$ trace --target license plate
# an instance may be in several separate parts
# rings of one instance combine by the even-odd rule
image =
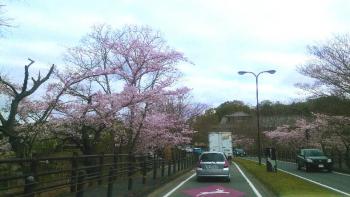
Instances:
[[[325,166],[323,164],[319,164],[318,166],[319,168],[323,168]]]
[[[217,166],[213,165],[207,165],[206,168],[209,169],[217,169]]]

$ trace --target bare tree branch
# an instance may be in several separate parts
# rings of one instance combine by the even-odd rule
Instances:
[[[23,84],[21,88],[21,93],[18,93],[15,87],[8,82],[0,78],[0,83],[2,83],[6,85],[10,88],[11,88],[14,93],[13,98],[11,103],[8,117],[5,119],[1,114],[0,118],[2,123],[1,129],[2,128],[3,133],[11,137],[15,137],[17,136],[13,134],[13,131],[8,131],[8,129],[10,130],[14,127],[15,123],[15,118],[18,112],[19,103],[26,97],[30,95],[36,91],[39,87],[41,85],[46,81],[48,80],[52,73],[54,69],[54,65],[52,65],[49,71],[45,77],[41,79],[40,75],[37,80],[34,80],[34,84],[30,90],[27,90],[29,74],[29,68],[34,62],[34,61],[28,58],[30,62],[29,64],[25,66],[25,74]]]
[[[21,92],[21,95],[23,98],[29,95],[30,95],[36,91],[40,86],[41,85],[48,80],[51,75],[52,74],[55,67],[55,65],[53,64],[50,69],[49,71],[43,79],[42,80],[40,75],[41,74],[39,74],[37,79],[32,78],[34,84],[33,85],[31,89],[27,91]]]
[[[28,82],[29,75],[29,71],[28,71],[30,66],[35,62],[29,58],[27,59],[31,62],[29,64],[25,66],[25,74],[23,83],[22,88],[22,92],[26,91]]]
[[[13,94],[13,96],[17,96],[18,94],[18,93],[15,86],[13,85],[9,82],[5,81],[5,79],[3,79],[0,75],[0,83],[4,84],[6,86],[12,90]]]

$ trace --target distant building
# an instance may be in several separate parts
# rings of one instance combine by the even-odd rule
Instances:
[[[244,112],[235,112],[235,113],[227,115],[224,116],[221,120],[217,128],[218,129],[222,131],[228,131],[233,132],[233,130],[243,123],[244,123],[251,120],[251,115],[248,114]]]
[[[249,120],[251,117],[252,116],[244,112],[236,112],[234,113],[229,115],[225,115],[222,119],[221,118],[220,125],[232,125],[239,122],[246,120]]]

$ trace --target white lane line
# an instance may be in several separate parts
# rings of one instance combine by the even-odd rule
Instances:
[[[350,174],[343,173],[335,171],[331,172],[334,174],[337,174],[345,176],[350,176]],[[278,162],[290,163],[296,165],[296,163],[292,162],[278,160]]]
[[[178,185],[166,194],[162,197],[168,197],[173,193],[184,184],[196,175],[196,173],[193,174],[185,180],[183,181]]]
[[[291,162],[287,161],[278,160],[276,161],[281,162],[288,163],[296,165],[296,163],[295,162]]]
[[[338,172],[337,171],[333,171],[332,173],[341,175],[346,176],[350,176],[350,174]],[[292,162],[285,161],[279,160],[277,160],[278,162],[283,163],[288,163],[296,165],[296,163]],[[256,160],[250,159],[245,159],[248,160],[252,161],[257,162]]]
[[[335,171],[332,172],[332,173],[341,175],[346,176],[350,176],[350,174],[343,173]],[[278,160],[278,162],[280,162],[284,163],[282,162],[286,163],[290,163],[296,165],[296,163],[292,162]]]
[[[234,164],[238,170],[246,180],[247,181],[249,185],[252,189],[256,195],[258,197],[262,197],[262,196],[252,183],[246,176],[242,171],[238,165],[234,162]]]
[[[346,176],[350,176],[350,174],[342,173],[334,171],[333,173]]]
[[[334,188],[320,183],[306,178],[290,172],[280,169],[277,170],[282,171],[289,174],[297,177],[310,182],[326,188],[342,194],[348,196],[350,196],[350,194]]]

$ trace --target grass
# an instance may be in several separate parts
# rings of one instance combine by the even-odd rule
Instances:
[[[289,174],[279,171],[277,173],[271,172],[267,172],[265,166],[260,166],[255,162],[237,158],[233,160],[244,168],[244,169],[251,174],[258,180],[268,189],[278,196],[285,197],[290,197],[294,196],[303,197],[311,197],[315,196],[320,197],[343,196],[330,190],[304,180]]]

